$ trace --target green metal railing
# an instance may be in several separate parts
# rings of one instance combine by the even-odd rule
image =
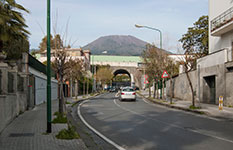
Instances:
[[[46,74],[47,74],[47,70],[46,65],[45,65],[29,54],[29,66],[35,69],[35,70],[39,70],[38,71],[43,73]],[[55,77],[55,73],[54,70],[51,69],[51,76],[54,77]]]

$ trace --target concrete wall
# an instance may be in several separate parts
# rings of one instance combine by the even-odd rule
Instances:
[[[1,83],[0,104],[0,134],[4,128],[18,115],[26,110],[28,105],[27,98],[27,85],[26,80],[27,82],[27,77],[24,73],[20,74],[17,70],[19,69],[17,67],[13,67],[13,68],[9,66],[5,63],[0,63],[1,77]],[[13,91],[12,93],[8,93],[8,86],[9,82],[8,77],[8,72],[10,72],[12,73],[14,77],[13,82]],[[21,92],[18,88],[18,76],[23,78],[23,89]]]
[[[193,86],[195,93],[195,100],[199,100],[200,102],[205,103],[218,104],[219,102],[219,97],[222,96],[224,97],[224,106],[233,106],[233,87],[232,89],[233,82],[233,62],[227,62],[229,63],[219,64],[217,65],[200,68],[195,71],[190,72],[190,76]],[[186,75],[185,74],[181,74],[177,77],[173,78],[173,98],[184,100],[191,100],[191,92]],[[211,91],[210,86],[208,82],[208,79],[214,79],[213,81],[216,87],[212,89],[213,94],[209,91]],[[170,97],[170,81],[169,79],[166,83],[167,87],[166,89],[167,97]]]
[[[233,81],[233,72],[230,72],[226,73],[226,82],[227,80],[226,85],[226,97],[225,95],[226,100],[224,100],[224,104],[228,106],[231,105],[229,106],[233,106],[233,87],[232,89]]]
[[[175,99],[185,100],[187,101],[191,101],[192,99],[191,89],[190,88],[187,77],[185,73],[183,73],[178,76],[178,77],[173,78],[173,95]],[[191,71],[193,72],[189,72],[189,75],[194,89],[194,93],[197,93],[197,71]],[[170,97],[170,81],[169,79],[166,83],[166,97]]]
[[[205,80],[205,78],[207,78],[211,76],[215,76],[216,95],[215,104],[218,104],[218,97],[221,96],[225,97],[225,78],[225,65],[223,64],[219,64],[214,66],[202,68],[200,70],[200,101],[208,103],[209,101],[208,97],[207,84]]]

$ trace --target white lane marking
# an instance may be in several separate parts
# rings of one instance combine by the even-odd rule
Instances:
[[[106,141],[107,142],[115,147],[119,150],[126,150],[126,149],[120,146],[105,136],[98,131],[89,124],[88,124],[84,118],[83,117],[80,110],[81,105],[89,101],[88,99],[87,101],[83,101],[78,107],[78,114],[83,123],[91,130],[96,134]]]
[[[187,131],[189,131],[200,134],[200,135],[204,135],[205,136],[210,137],[224,141],[231,143],[233,143],[233,141],[225,138],[220,137],[206,133],[204,133],[200,131],[192,129],[186,129],[183,127],[173,124],[168,123],[154,118],[148,117],[144,115],[138,113],[128,109],[124,107],[123,107],[116,102],[116,99],[114,99],[114,103],[119,107],[124,110],[140,116],[145,118],[148,119],[157,121],[167,125],[170,126],[181,129]]]

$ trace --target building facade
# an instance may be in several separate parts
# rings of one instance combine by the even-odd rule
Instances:
[[[232,60],[233,52],[232,54],[233,44],[233,0],[209,0],[209,55],[202,58],[197,61],[197,80],[198,78],[197,85],[197,98],[202,102],[216,104],[218,104],[218,100],[219,96],[224,96],[224,105],[233,105],[233,88],[230,86],[233,85],[233,64]]]
[[[90,50],[83,50],[80,48],[66,48],[65,50],[67,54],[67,61],[69,58],[83,60],[83,62],[86,68],[84,69],[89,70],[90,70]],[[42,52],[41,52],[37,54],[36,53],[36,57],[41,63],[42,61],[42,63],[47,61],[47,52],[46,50]],[[51,60],[52,62],[55,58],[54,56],[55,50],[51,50]]]

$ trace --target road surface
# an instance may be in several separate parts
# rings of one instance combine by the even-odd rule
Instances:
[[[113,145],[118,149],[125,150],[199,150],[217,150],[221,149],[228,150],[233,150],[233,123],[229,121],[220,120],[204,116],[169,108],[151,103],[137,96],[137,102],[131,101],[121,102],[115,97],[115,93],[108,93],[95,98],[94,98],[79,105],[79,115],[88,126]]]

